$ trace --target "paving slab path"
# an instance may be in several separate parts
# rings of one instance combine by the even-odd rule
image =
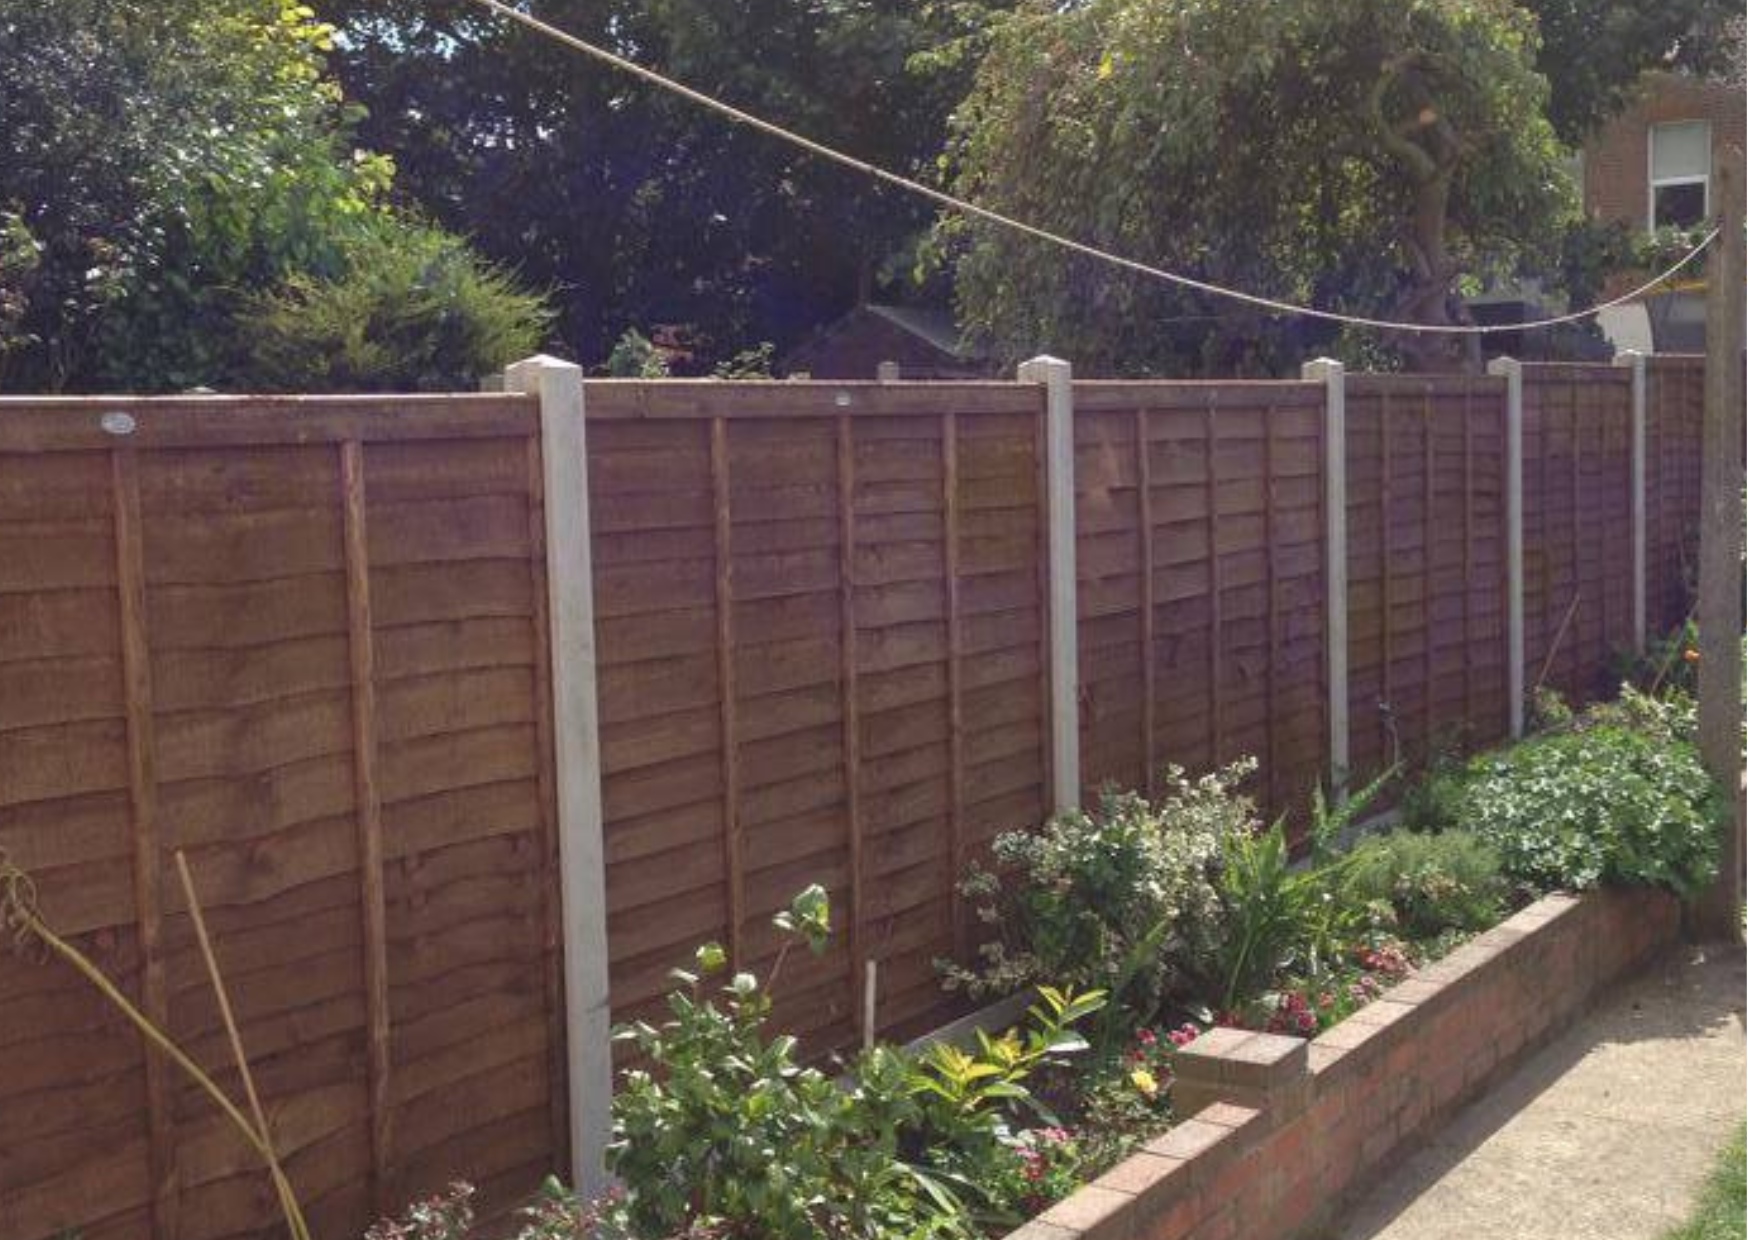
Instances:
[[[1394,1168],[1326,1234],[1333,1240],[1652,1240],[1687,1215],[1719,1152],[1745,1114],[1744,955],[1740,947],[1679,948],[1605,998],[1585,1019],[1530,1058]]]

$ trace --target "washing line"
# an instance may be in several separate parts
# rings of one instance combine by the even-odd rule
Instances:
[[[1482,335],[1543,329],[1596,316],[1603,311],[1636,300],[1662,285],[1696,258],[1719,236],[1715,227],[1677,261],[1645,284],[1610,300],[1579,311],[1526,322],[1488,325],[1468,324],[1439,325],[1380,319],[1306,306],[1226,287],[1120,255],[979,205],[806,137],[574,35],[500,0],[472,0],[476,4],[560,44],[743,125],[873,179],[921,197],[958,214],[983,221],[1118,268],[1212,296],[1228,299],[1278,313],[1379,330],[1426,334]]]

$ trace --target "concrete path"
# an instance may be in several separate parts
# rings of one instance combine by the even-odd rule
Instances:
[[[1740,948],[1682,948],[1616,992],[1587,1018],[1529,1060],[1409,1157],[1327,1234],[1336,1240],[1650,1240],[1686,1216],[1719,1151],[1744,1115],[1744,957]]]

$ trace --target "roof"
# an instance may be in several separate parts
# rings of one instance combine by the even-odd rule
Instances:
[[[944,353],[963,357],[959,333],[952,314],[945,309],[930,307],[914,307],[869,303],[862,308],[917,337]]]

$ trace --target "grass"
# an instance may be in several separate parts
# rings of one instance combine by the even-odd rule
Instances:
[[[1742,1240],[1748,1233],[1748,1152],[1745,1148],[1745,1129],[1739,1126],[1735,1136],[1725,1149],[1706,1183],[1693,1213],[1683,1225],[1666,1233],[1662,1240]]]

